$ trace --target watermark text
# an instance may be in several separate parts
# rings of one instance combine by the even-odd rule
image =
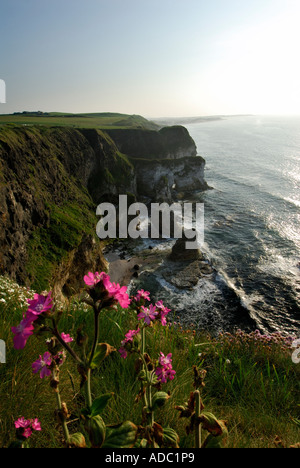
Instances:
[[[110,203],[102,203],[97,208],[96,214],[101,217],[96,229],[97,234],[100,239],[104,239],[108,238],[113,239],[118,238],[123,239],[127,238],[136,239],[140,238],[145,239],[167,239],[172,238],[177,239],[186,238],[186,249],[198,249],[204,242],[204,204],[200,203],[173,203],[171,206],[166,203],[152,203],[150,207],[150,213],[146,204],[140,203],[134,203],[128,206],[127,195],[120,195],[118,208]]]
[[[295,350],[292,354],[292,359],[293,363],[298,364],[300,363],[300,339],[296,339],[298,340],[294,340],[291,346],[293,347],[291,348],[295,348]]]
[[[6,102],[6,85],[4,80],[0,79],[0,102],[1,104],[5,104]]]
[[[0,364],[5,364],[6,362],[6,343],[2,340],[0,340]]]

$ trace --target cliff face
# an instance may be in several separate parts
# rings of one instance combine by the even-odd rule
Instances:
[[[201,157],[189,157],[173,160],[159,160],[135,161],[137,180],[137,190],[139,194],[148,198],[153,201],[153,195],[155,192],[155,201],[162,202],[167,202],[171,203],[181,197],[181,195],[186,195],[193,192],[205,190],[209,187],[204,179],[204,174],[205,160]]]
[[[107,132],[112,138],[121,152],[132,158],[153,159],[178,159],[184,157],[196,157],[197,151],[195,143],[189,134],[186,128],[178,125],[173,127],[165,127],[158,131],[134,129],[119,129],[107,130]]]
[[[0,129],[0,274],[7,273],[20,283],[42,290],[50,285],[56,290],[69,294],[80,285],[81,278],[89,270],[104,270],[105,264],[100,243],[95,230],[98,219],[95,215],[97,205],[103,201],[117,202],[119,194],[130,194],[133,198],[146,197],[152,201],[172,201],[182,193],[207,188],[204,178],[204,159],[195,156],[196,146],[184,127],[165,128],[158,132],[145,130],[112,130],[107,133],[99,130],[79,129],[65,127],[7,126]]]
[[[92,172],[96,164],[94,152],[86,138],[78,131],[71,129],[49,129],[30,127],[5,127],[0,134],[0,274],[7,273],[20,283],[30,285],[42,291],[50,283],[60,283],[61,288],[71,289],[77,286],[72,279],[74,274],[90,268],[104,268],[105,264],[100,243],[95,234],[95,227],[97,220],[95,214],[95,205],[86,188]],[[67,266],[63,277],[59,271],[58,265],[62,262]],[[77,259],[81,251],[81,262]]]

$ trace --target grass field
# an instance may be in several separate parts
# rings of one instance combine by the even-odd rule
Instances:
[[[261,339],[239,332],[232,335],[224,334],[215,339],[203,333],[180,329],[179,324],[168,327],[156,326],[147,331],[147,352],[153,356],[161,352],[173,354],[173,367],[176,371],[176,378],[164,386],[164,391],[169,391],[171,396],[165,407],[156,412],[156,422],[174,428],[180,436],[180,448],[193,448],[193,436],[186,433],[187,420],[179,418],[179,413],[173,408],[186,402],[193,388],[193,364],[207,371],[206,384],[201,393],[206,410],[214,413],[218,419],[226,420],[229,433],[226,448],[272,448],[278,446],[289,447],[300,442],[300,431],[299,384],[300,366],[292,362],[290,349],[285,346],[280,336],[273,340]],[[60,428],[54,419],[55,397],[47,379],[41,380],[38,375],[33,375],[31,365],[45,350],[43,339],[32,336],[23,352],[13,349],[11,327],[18,324],[26,307],[26,298],[32,296],[32,292],[18,286],[6,278],[0,277],[0,339],[5,340],[7,347],[7,364],[0,364],[0,446],[7,447],[14,437],[14,421],[21,416],[28,418],[39,418],[42,426],[42,432],[34,434],[30,441],[31,448],[62,447]],[[106,393],[114,393],[103,415],[106,424],[115,424],[128,419],[141,425],[142,403],[136,399],[140,386],[135,369],[135,358],[131,356],[124,360],[116,351],[104,361],[101,368],[92,373],[92,392],[94,397]],[[61,394],[71,414],[69,428],[71,432],[77,432],[79,428],[78,416],[82,403],[76,366],[69,357],[61,370]],[[118,349],[125,333],[137,322],[133,311],[104,311],[100,317],[100,333],[99,342],[107,342]],[[83,326],[91,340],[93,324],[92,310],[73,301],[64,311],[60,324],[60,330],[75,336],[78,327]]]
[[[25,113],[19,113],[8,115],[0,115],[0,126],[9,124],[33,126],[31,125],[54,126],[63,126],[79,128],[94,128],[101,129],[124,128],[142,128],[151,130],[155,130],[159,129],[158,125],[138,115],[131,115],[114,113],[70,114],[54,112],[52,113],[27,112]]]

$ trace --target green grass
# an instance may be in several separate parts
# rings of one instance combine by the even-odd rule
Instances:
[[[126,128],[142,128],[155,130],[160,128],[155,123],[151,122],[139,115],[132,115],[113,113],[98,113],[76,114],[60,113],[56,112],[50,113],[25,113],[5,115],[0,115],[0,125],[22,125],[33,126],[37,125],[42,126],[63,126],[81,128],[95,128],[99,129]]]
[[[228,448],[275,448],[275,438],[280,439],[286,448],[300,441],[300,431],[294,420],[299,419],[299,380],[300,366],[292,363],[290,350],[283,348],[280,340],[270,346],[262,341],[257,343],[248,335],[235,334],[214,339],[204,334],[173,327],[156,326],[147,330],[147,351],[152,357],[158,355],[160,351],[173,354],[173,367],[177,372],[175,380],[162,387],[166,391],[170,391],[171,397],[166,407],[156,413],[156,421],[164,426],[171,425],[179,434],[182,448],[193,448],[193,436],[186,433],[187,420],[179,418],[179,414],[173,407],[184,404],[193,388],[192,366],[196,365],[207,370],[206,384],[201,393],[206,410],[227,421],[229,435]],[[13,421],[22,415],[26,418],[39,417],[44,431],[35,434],[30,441],[31,447],[62,447],[60,430],[54,419],[55,397],[47,382],[32,374],[31,365],[46,349],[42,338],[31,337],[23,351],[13,350],[10,328],[18,323],[26,307],[26,290],[18,287],[4,278],[0,278],[0,338],[7,342],[7,364],[0,365],[0,393],[2,404],[0,408],[0,446],[8,446],[14,437]],[[112,392],[114,396],[105,411],[104,420],[108,425],[128,419],[141,425],[142,402],[135,400],[140,388],[135,369],[135,357],[130,355],[126,360],[121,359],[118,353],[113,353],[104,362],[101,368],[93,373],[92,388],[93,397]],[[135,312],[119,311],[104,311],[100,318],[100,333],[99,342],[107,342],[118,349],[125,333],[136,324]],[[64,365],[60,376],[62,397],[72,414],[70,428],[75,433],[78,429],[77,415],[82,403],[76,366],[69,357]],[[59,325],[61,331],[76,336],[77,327],[83,326],[92,342],[93,314],[89,308],[74,302],[63,308],[64,312]]]

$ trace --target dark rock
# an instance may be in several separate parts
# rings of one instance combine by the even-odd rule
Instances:
[[[203,255],[200,250],[201,249],[187,249],[186,247],[186,243],[188,240],[184,237],[182,238],[177,240],[175,244],[172,249],[172,251],[169,257],[169,259],[175,262],[178,261],[178,262],[189,261],[202,260],[204,259]]]

